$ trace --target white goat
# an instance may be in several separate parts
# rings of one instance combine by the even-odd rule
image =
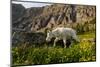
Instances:
[[[66,28],[60,27],[62,28],[57,28],[53,30],[48,32],[47,34],[46,41],[52,41],[50,40],[54,37],[55,38],[54,43],[54,48],[56,46],[56,42],[59,40],[63,40],[64,46],[65,49],[66,47],[66,40],[70,39],[71,41],[73,39],[77,42],[79,42],[79,40],[76,35],[76,31],[71,28]]]

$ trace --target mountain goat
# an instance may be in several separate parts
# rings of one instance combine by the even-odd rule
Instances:
[[[55,38],[54,42],[54,46],[53,44],[54,48],[56,46],[56,42],[59,40],[63,40],[64,46],[65,49],[66,47],[66,40],[70,40],[68,39],[72,40],[72,39],[76,41],[77,42],[79,42],[79,39],[77,38],[76,31],[71,28],[67,28],[59,27],[61,28],[57,28],[53,30],[48,32],[47,34],[46,41],[52,41],[50,40],[54,37]]]

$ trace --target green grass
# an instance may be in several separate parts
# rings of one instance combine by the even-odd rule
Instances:
[[[57,46],[55,48],[53,47],[34,47],[30,46],[26,47],[24,46],[16,47],[12,48],[12,54],[13,60],[12,58],[13,65],[20,65],[35,64],[33,65],[40,64],[46,64],[61,63],[65,63],[76,62],[91,61],[95,61],[96,59],[96,45],[91,42],[85,41],[86,42],[75,43],[74,42],[70,48],[64,48]],[[90,38],[95,38],[95,33],[86,33],[78,35],[80,39],[81,40],[85,38],[87,39]]]
[[[95,38],[96,37],[95,32],[88,32],[84,33],[77,36],[81,39],[86,38]]]

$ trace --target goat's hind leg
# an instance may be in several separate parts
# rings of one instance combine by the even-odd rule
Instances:
[[[63,39],[64,47],[65,49],[66,47],[66,39]]]

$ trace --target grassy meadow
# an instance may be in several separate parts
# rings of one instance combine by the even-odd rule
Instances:
[[[79,34],[78,36],[81,42],[79,43],[72,43],[71,47],[69,48],[63,48],[56,45],[56,47],[51,46],[51,47],[46,46],[42,47],[24,46],[26,45],[18,47],[13,47],[11,52],[12,54],[13,59],[12,60],[13,65],[23,65],[34,64],[32,65],[41,64],[49,64],[64,63],[78,62],[91,61],[96,61],[96,44],[94,42],[90,41],[88,41],[88,39],[93,38],[95,38],[95,32],[85,32],[87,33]],[[83,39],[85,38],[86,40]]]

